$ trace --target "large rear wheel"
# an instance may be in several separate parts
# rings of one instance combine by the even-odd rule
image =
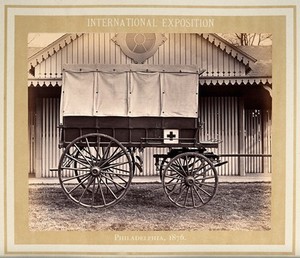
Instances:
[[[66,195],[74,202],[82,206],[98,208],[111,206],[117,203],[124,197],[127,192],[133,176],[133,167],[131,158],[129,152],[122,144],[112,137],[102,134],[94,133],[81,136],[77,138],[68,145],[61,157],[58,169],[58,173],[61,186]]]

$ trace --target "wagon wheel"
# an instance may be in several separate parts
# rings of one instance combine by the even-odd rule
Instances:
[[[172,203],[177,206],[187,208],[196,208],[204,205],[212,199],[216,193],[217,189],[218,179],[216,169],[210,160],[201,154],[192,152],[188,152],[186,153],[182,153],[174,157],[165,168],[162,177],[162,179],[164,190],[167,196]]]
[[[122,144],[112,137],[102,134],[95,133],[85,135],[77,138],[68,145],[62,155],[59,163],[58,172],[60,183],[67,196],[74,202],[83,206],[96,208],[112,206],[121,200],[125,195],[132,180],[133,174],[132,160],[127,150]]]
[[[135,174],[135,165],[134,156],[131,150],[132,149],[128,149],[129,154],[130,154],[132,165],[132,172],[134,176]],[[80,167],[80,163],[77,162],[80,160],[80,155],[79,157],[80,151],[78,150],[76,150],[76,153],[72,156],[75,156],[78,161],[74,161],[74,167],[77,168],[79,164]],[[82,182],[82,181],[81,177],[77,177],[77,181],[80,183],[83,188],[86,188],[87,182]],[[83,152],[88,153],[87,147],[86,147],[79,149]],[[78,170],[74,170],[75,176],[79,176],[80,175],[80,171]],[[84,162],[84,159],[83,161],[81,157],[81,162]],[[87,191],[92,191],[89,189],[87,189]]]

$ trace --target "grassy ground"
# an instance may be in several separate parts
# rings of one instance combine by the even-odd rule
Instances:
[[[220,183],[217,194],[209,203],[201,208],[189,210],[173,206],[166,197],[161,184],[132,184],[126,196],[116,205],[112,207],[104,209],[87,209],[74,204],[67,198],[58,185],[30,185],[29,190],[29,226],[31,230],[36,231],[61,230],[116,230],[120,231],[127,230],[150,231],[187,230],[244,230],[248,231],[263,230],[270,230],[271,204],[271,183]]]

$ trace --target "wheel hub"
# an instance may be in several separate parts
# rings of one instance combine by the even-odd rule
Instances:
[[[195,178],[192,176],[187,176],[185,179],[185,181],[186,185],[191,186],[193,186],[195,182]]]
[[[102,170],[98,167],[96,166],[92,166],[94,167],[91,167],[91,172],[92,176],[95,176],[96,177],[100,175],[101,171]]]

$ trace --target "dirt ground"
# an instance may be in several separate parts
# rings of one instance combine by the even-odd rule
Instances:
[[[31,231],[69,230],[67,231],[85,230],[90,231],[111,230],[124,231],[122,230],[155,231],[182,230],[241,230],[245,231],[266,230],[270,230],[271,220],[271,183],[220,183],[218,189],[217,195],[206,205],[200,208],[194,209],[186,209],[173,206],[165,195],[161,184],[132,184],[126,196],[115,206],[103,209],[93,209],[81,207],[71,202],[63,192],[59,185],[30,185],[29,190],[29,226]]]

